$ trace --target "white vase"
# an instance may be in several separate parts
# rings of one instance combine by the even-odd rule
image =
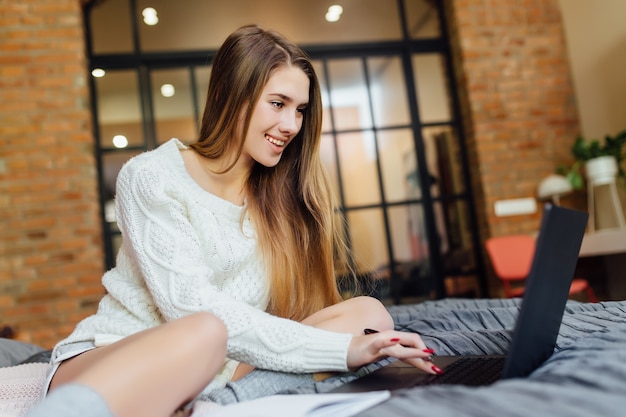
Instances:
[[[604,156],[592,159],[586,162],[585,168],[588,184],[587,196],[588,200],[589,218],[589,232],[593,232],[600,229],[611,228],[622,228],[626,227],[626,223],[620,201],[616,186],[616,178],[618,171],[618,167],[616,158],[612,156]]]
[[[604,185],[614,183],[615,181],[618,170],[616,158],[612,156],[602,156],[587,161],[585,165],[585,169],[588,180],[593,186]]]

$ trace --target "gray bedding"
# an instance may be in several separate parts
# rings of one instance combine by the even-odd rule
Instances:
[[[395,391],[390,400],[358,416],[364,417],[412,417],[423,416],[454,417],[511,416],[569,417],[576,416],[626,416],[626,302],[580,303],[570,301],[567,306],[554,355],[528,378],[502,381],[488,387],[436,386]],[[441,355],[471,354],[499,354],[506,353],[518,307],[519,300],[460,300],[448,299],[417,304],[389,307],[398,329],[420,333],[428,346]],[[353,374],[342,375],[287,391],[294,393],[326,392],[341,384],[378,367],[380,363],[370,365]]]
[[[436,386],[394,391],[391,399],[359,415],[361,417],[484,417],[497,416],[552,417],[626,416],[626,302],[580,303],[571,301],[567,304],[554,355],[528,378],[502,381],[488,387]],[[428,346],[441,355],[474,354],[501,354],[506,353],[515,319],[518,312],[519,300],[500,299],[466,300],[447,299],[410,305],[394,306],[389,308],[398,329],[420,333]],[[275,375],[268,371],[258,370],[223,391],[238,400],[253,399],[238,397],[238,388],[243,392],[255,391],[257,396],[277,393],[306,393],[327,392],[388,362],[384,360],[360,369],[356,372],[338,375],[321,382],[312,382],[309,376]],[[34,352],[21,352],[21,360]]]
[[[35,345],[5,338],[0,338],[0,367],[4,367],[13,366],[30,360],[31,361],[39,354],[43,354],[44,349]],[[48,361],[45,359],[41,361]]]

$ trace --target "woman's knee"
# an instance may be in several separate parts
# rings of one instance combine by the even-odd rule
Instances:
[[[221,319],[209,312],[199,312],[191,315],[190,317],[194,322],[194,326],[199,333],[209,337],[210,340],[216,340],[221,341],[225,346],[228,336],[227,328]]]
[[[227,330],[223,322],[213,314],[206,312],[197,312],[178,320],[181,326],[180,330],[184,338],[194,342],[187,345],[198,352],[206,354],[207,351],[212,351],[214,356],[219,355],[225,357],[228,334]]]
[[[378,330],[388,330],[394,328],[394,323],[387,309],[381,301],[373,297],[365,296],[360,296],[347,300],[351,304],[350,308],[355,310],[353,311],[361,317],[362,317],[365,322],[370,323],[370,326]]]

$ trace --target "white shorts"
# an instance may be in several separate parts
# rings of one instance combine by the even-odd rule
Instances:
[[[87,341],[83,342],[76,342],[60,346],[53,350],[48,371],[45,382],[42,388],[42,399],[47,395],[50,383],[60,364],[64,361],[79,355],[96,347],[93,341]]]

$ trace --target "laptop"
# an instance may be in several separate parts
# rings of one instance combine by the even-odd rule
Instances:
[[[336,388],[331,392],[362,392],[408,388],[421,385],[444,384],[458,384],[474,386],[488,385],[500,379],[526,377],[548,359],[554,351],[558,334],[576,265],[588,217],[587,213],[547,204],[544,210],[531,269],[525,285],[525,290],[507,355],[435,356],[432,362],[444,370],[444,375],[431,375],[399,360],[378,369],[364,376]]]

